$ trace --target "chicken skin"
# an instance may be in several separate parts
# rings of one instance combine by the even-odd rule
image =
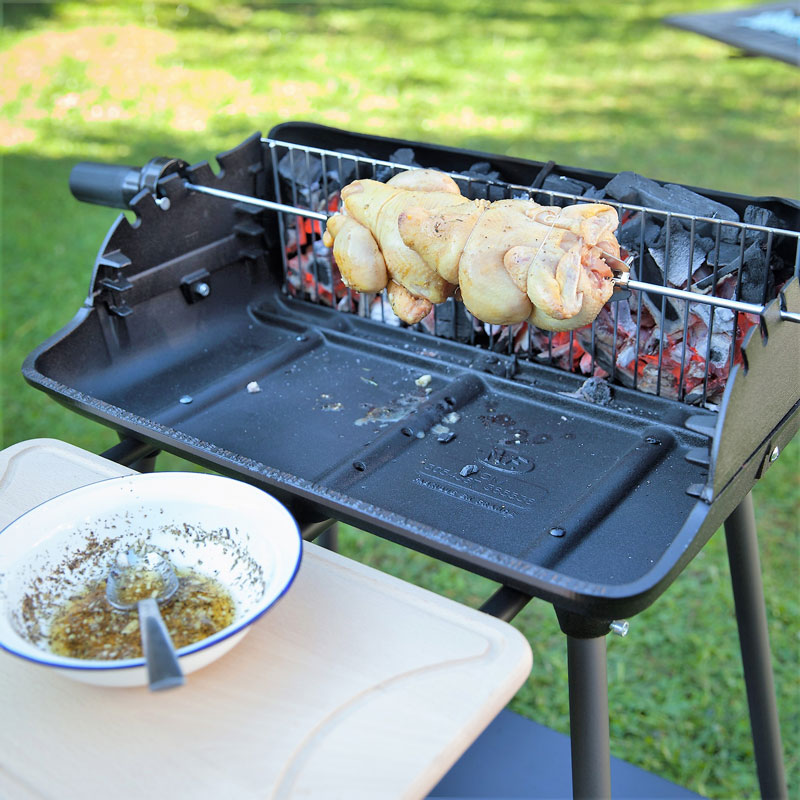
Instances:
[[[541,206],[530,200],[512,199],[493,202],[463,198],[455,181],[440,171],[415,169],[398,174],[385,183],[372,180],[357,180],[342,189],[343,211],[329,218],[323,240],[332,250],[344,282],[358,292],[377,292],[385,288],[396,315],[411,325],[422,320],[433,307],[459,291],[466,308],[478,319],[489,324],[511,324],[526,321],[546,330],[569,330],[591,323],[613,292],[612,272],[604,257],[611,257],[618,269],[620,250],[614,234],[619,220],[613,207],[595,202],[561,207]]]

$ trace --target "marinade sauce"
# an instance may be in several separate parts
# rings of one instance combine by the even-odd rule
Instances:
[[[114,660],[143,657],[137,610],[121,611],[112,608],[106,599],[106,578],[88,584],[81,592],[69,599],[53,619],[50,629],[49,645],[52,652],[62,656],[85,659]],[[176,650],[208,637],[231,624],[234,618],[235,606],[229,591],[218,580],[188,568],[175,569],[180,583],[174,597],[159,608]],[[135,587],[128,587],[135,597],[147,596],[149,592],[138,592]]]

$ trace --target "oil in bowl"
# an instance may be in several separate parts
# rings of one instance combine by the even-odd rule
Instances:
[[[106,597],[106,578],[88,583],[81,591],[69,598],[62,608],[55,613],[50,626],[49,649],[55,654],[71,658],[107,660],[142,658],[142,651],[137,609],[122,611],[112,608]],[[213,635],[234,622],[236,608],[231,594],[220,581],[190,568],[177,568],[178,588],[172,599],[160,606],[161,614],[176,649],[185,647]],[[142,586],[129,586],[129,591],[136,600],[154,593],[142,581]]]
[[[0,541],[0,646],[12,654],[78,682],[109,687],[140,687],[148,684],[145,660],[141,655],[137,610],[127,616],[107,606],[104,582],[112,565],[130,562],[127,554],[154,551],[164,557],[185,580],[190,569],[200,573],[199,583],[191,587],[193,602],[180,613],[186,587],[174,601],[162,604],[163,613],[178,620],[170,625],[184,674],[189,674],[223,657],[251,631],[253,623],[286,594],[299,570],[303,544],[297,524],[284,506],[262,490],[238,480],[200,473],[157,472],[139,473],[103,480],[64,493],[27,512],[4,529]],[[221,591],[207,581],[210,575],[227,591]]]

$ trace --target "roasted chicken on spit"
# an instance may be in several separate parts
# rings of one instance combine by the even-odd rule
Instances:
[[[463,198],[455,181],[441,171],[413,170],[399,173],[385,183],[360,179],[342,188],[343,210],[329,218],[323,241],[332,251],[344,282],[355,291],[370,293],[386,290],[396,316],[412,325],[431,312],[432,304],[441,303],[458,291],[467,309],[478,319],[491,324],[511,324],[526,321],[546,330],[569,330],[591,323],[613,293],[612,272],[605,258],[613,259],[616,270],[620,252],[614,233],[619,223],[616,211],[606,204],[590,203],[562,207],[542,206],[530,200],[511,199],[492,202]]]

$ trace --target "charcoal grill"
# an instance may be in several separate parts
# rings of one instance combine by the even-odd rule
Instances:
[[[117,430],[125,441],[110,455],[124,460],[163,449],[262,487],[284,501],[298,518],[317,532],[336,519],[496,580],[502,586],[484,608],[509,619],[532,596],[552,602],[569,645],[574,790],[577,797],[608,792],[608,739],[604,634],[655,601],[724,521],[732,540],[754,543],[749,491],[800,427],[797,355],[800,350],[800,206],[782,198],[750,198],[633,179],[616,200],[611,174],[343,131],[306,123],[285,123],[217,157],[219,167],[157,158],[141,169],[83,164],[72,171],[72,191],[80,199],[130,209],[138,220],[120,215],[100,247],[87,300],[70,323],[29,355],[22,369],[26,380],[70,408]],[[558,336],[523,326],[485,326],[451,299],[417,327],[401,326],[382,297],[355,294],[342,284],[321,238],[340,186],[356,178],[386,179],[403,168],[442,168],[473,198],[527,197],[548,206],[603,198],[621,213],[620,239],[631,256],[631,278],[619,273],[616,295],[591,327]],[[736,581],[740,631],[753,663],[746,667],[762,791],[772,797],[783,780],[756,550],[737,558],[746,576]],[[687,207],[662,203],[662,189]]]

